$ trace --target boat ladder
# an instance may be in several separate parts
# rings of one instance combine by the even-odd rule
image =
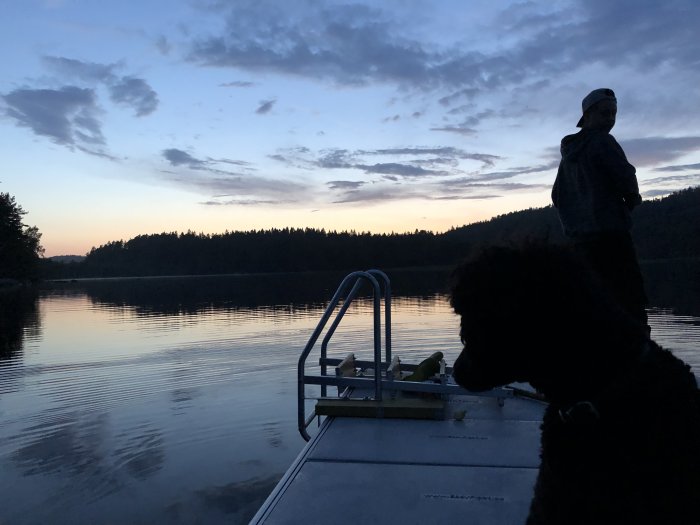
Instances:
[[[391,410],[390,401],[383,399],[388,391],[391,398],[395,398],[398,392],[411,392],[415,394],[435,394],[441,397],[463,394],[474,395],[460,387],[451,380],[452,369],[442,364],[438,381],[426,381],[422,382],[401,380],[400,372],[396,373],[396,363],[392,363],[391,300],[391,285],[388,276],[380,270],[372,269],[364,271],[356,271],[347,275],[342,281],[329,303],[298,360],[298,430],[306,442],[311,438],[306,429],[320,415],[319,404],[306,416],[306,385],[319,385],[321,390],[319,402],[346,399],[354,391],[363,393],[361,399],[355,399],[355,404],[366,405],[375,417],[386,417]],[[371,286],[373,302],[373,341],[374,353],[372,361],[354,360],[354,353],[342,359],[328,357],[328,344],[348,309],[363,287],[367,284]],[[527,394],[511,386],[507,386],[478,394],[487,397],[496,397],[501,405],[505,398]],[[307,359],[325,330],[325,334],[321,340],[319,364],[321,374],[310,374],[306,372]],[[414,372],[418,365],[400,363],[401,372]],[[328,386],[338,388],[338,398],[327,398]],[[385,337],[382,353],[382,301],[384,307]],[[335,317],[327,328],[328,323],[335,312]],[[356,374],[356,368],[365,373]],[[329,366],[334,372],[329,373]]]

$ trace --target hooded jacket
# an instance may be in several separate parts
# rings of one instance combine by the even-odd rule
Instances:
[[[604,130],[584,129],[577,133],[564,137],[561,143],[561,153],[562,157],[552,192],[552,201],[558,211],[565,235],[574,238],[587,238],[603,233],[618,233],[629,232],[631,225],[630,210],[641,201],[636,176],[636,170],[627,160],[624,152],[613,136]]]

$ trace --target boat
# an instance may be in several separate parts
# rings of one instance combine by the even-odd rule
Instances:
[[[389,277],[378,269],[350,273],[341,283],[298,360],[298,423],[300,434],[308,442],[251,521],[250,524],[355,524],[381,521],[385,524],[518,524],[526,521],[539,464],[540,425],[546,402],[527,385],[515,384],[480,393],[465,391],[451,377],[451,368],[442,359],[430,377],[422,381],[410,380],[425,362],[410,365],[391,355],[391,289]],[[374,312],[374,360],[358,361],[353,354],[329,358],[327,346],[352,301],[367,284],[372,288]],[[320,339],[320,354],[317,366],[306,362]],[[310,413],[305,414],[311,388],[320,392]],[[315,420],[320,424],[313,438],[307,430]],[[384,314],[384,337],[382,342],[382,310]]]

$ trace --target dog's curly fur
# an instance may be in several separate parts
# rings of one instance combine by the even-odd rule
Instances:
[[[542,423],[540,468],[527,523],[531,525],[562,524],[700,524],[700,395],[690,367],[649,339],[645,326],[627,315],[611,298],[595,277],[564,247],[532,246],[523,249],[493,248],[459,267],[454,273],[451,300],[455,312],[461,316],[461,337],[465,347],[454,365],[454,378],[464,388],[479,391],[516,381],[529,382],[550,401]]]

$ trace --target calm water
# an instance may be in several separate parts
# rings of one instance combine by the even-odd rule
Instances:
[[[0,523],[102,523],[106,524],[171,523],[247,523],[304,444],[296,429],[296,361],[342,274],[113,280],[63,284],[35,295],[21,294],[3,302],[0,366],[0,489],[5,496],[0,512]],[[411,362],[440,349],[452,363],[460,351],[456,317],[450,312],[444,290],[445,275],[434,272],[392,274],[395,291],[393,315],[394,353]],[[694,305],[672,311],[666,281],[650,318],[656,340],[692,364],[700,375],[700,319]],[[331,345],[331,353],[341,356],[352,350],[362,358],[372,358],[370,301],[361,300],[352,308]]]

